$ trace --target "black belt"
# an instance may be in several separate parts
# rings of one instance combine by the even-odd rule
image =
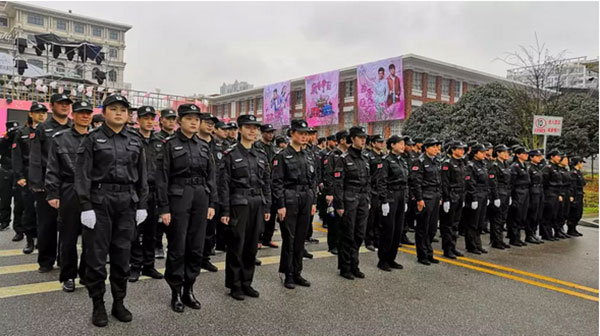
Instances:
[[[292,190],[299,192],[311,190],[310,185],[289,185],[291,186],[286,186],[285,189]]]
[[[104,183],[93,183],[92,186],[93,189],[99,189],[118,192],[131,191],[134,185],[130,184],[124,184]]]
[[[175,184],[186,185],[205,185],[205,178],[203,177],[178,177],[172,179],[171,182]]]
[[[255,189],[232,189],[231,193],[253,196],[262,196],[262,194],[261,190]]]
[[[367,186],[359,186],[349,185],[345,185],[344,188],[345,190],[354,192],[359,193],[367,193]]]
[[[389,185],[388,188],[393,191],[403,190],[407,188],[407,185],[405,184],[398,184],[394,185]]]

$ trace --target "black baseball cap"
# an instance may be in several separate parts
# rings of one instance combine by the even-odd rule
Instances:
[[[442,142],[434,138],[426,138],[423,144],[424,147],[428,147],[438,145]]]
[[[391,137],[387,139],[387,143],[386,141],[387,146],[390,146],[401,141],[405,141],[403,137],[401,137],[398,135],[392,135]],[[382,140],[383,142],[383,137]]]
[[[335,136],[337,141],[339,142],[340,141],[347,138],[349,134],[347,130],[340,130],[342,131],[338,131]]]
[[[379,134],[378,134],[371,136],[371,142],[384,142],[384,138]],[[393,135],[396,136],[398,135]]]
[[[93,111],[93,105],[85,101],[77,101],[73,103],[72,110],[74,112],[83,112],[92,113]]]
[[[178,107],[177,113],[181,118],[182,116],[190,114],[196,114],[199,116],[201,115],[201,111],[199,107],[194,104],[183,104]]]
[[[126,108],[130,109],[130,105],[126,97],[123,96],[119,94],[113,94],[109,96],[103,101],[103,107],[106,107],[112,104],[119,103],[123,104]]]
[[[7,121],[5,124],[6,131],[9,132],[18,127],[19,127],[19,122],[15,120],[9,120],[11,121]]]
[[[215,128],[220,129],[224,129],[225,131],[226,127],[226,123],[223,121],[219,121],[215,123]]]
[[[30,108],[30,112],[47,112],[48,110],[46,106],[42,104],[37,102],[33,102]]]
[[[291,130],[295,131],[304,132],[309,132],[309,128],[307,123],[306,120],[302,119],[293,119],[291,122]]]
[[[153,106],[140,106],[137,110],[137,116],[140,117],[147,115],[152,115],[156,116],[156,112]]]
[[[177,115],[175,111],[174,110],[170,108],[167,108],[160,111],[160,117],[163,118],[167,118],[171,117],[175,118]]]
[[[52,104],[58,102],[66,101],[70,103],[68,104],[72,104],[73,102],[69,97],[67,94],[62,93],[56,93],[51,96],[51,102]]]
[[[240,127],[244,125],[253,125],[260,126],[261,124],[256,118],[254,115],[240,115],[237,119],[237,123]]]
[[[367,137],[366,129],[364,127],[360,126],[354,126],[350,128],[349,132],[349,136],[350,138],[355,137]]]
[[[261,132],[265,133],[266,132],[274,132],[275,130],[275,129],[272,124],[263,124],[260,128]]]
[[[526,148],[524,147],[520,146],[514,149],[514,153],[518,155],[523,153],[528,154],[528,152]]]
[[[329,135],[327,138],[328,141],[337,141],[336,136],[334,135]]]
[[[218,118],[214,116],[209,113],[201,113],[200,116],[200,120],[210,120],[214,122],[215,124],[220,121],[219,120]]]
[[[484,145],[480,143],[476,143],[475,145],[471,146],[471,152],[474,153],[486,151],[486,149]]]
[[[104,116],[101,114],[95,114],[94,116],[93,114],[92,121],[93,123],[100,122],[104,122],[105,120]]]

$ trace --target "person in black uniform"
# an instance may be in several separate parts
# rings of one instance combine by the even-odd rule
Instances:
[[[365,237],[365,242],[366,248],[372,251],[375,251],[379,244],[379,235],[382,224],[381,211],[382,199],[381,195],[382,191],[381,188],[383,181],[382,182],[383,157],[385,154],[383,151],[385,147],[384,140],[382,136],[378,134],[371,137],[371,148],[365,151],[367,155],[369,163],[371,175],[371,196],[370,194],[371,205],[369,212]]]
[[[225,141],[227,137],[226,123],[223,121],[218,121],[214,127],[213,141],[214,141],[214,149],[221,152],[212,153],[218,157],[215,158],[217,165],[222,160],[223,152],[229,148]],[[226,234],[227,226],[220,221],[220,213],[221,199],[216,205],[214,219],[216,226],[216,232],[214,241],[215,243],[215,250],[226,251]],[[216,175],[217,186],[220,180],[221,170],[220,168]]]
[[[458,141],[450,142],[449,149],[450,156],[443,161],[441,170],[442,190],[442,211],[440,214],[440,232],[442,240],[442,247],[444,252],[444,256],[451,259],[455,259],[459,256],[464,256],[456,247],[456,243],[458,236],[458,227],[463,211],[463,205],[465,201],[465,179],[467,172],[463,159],[466,147],[465,143]]]
[[[308,140],[308,125],[305,120],[295,119],[291,121],[291,141],[289,146],[279,152],[273,161],[272,182],[272,192],[273,206],[276,207],[281,230],[282,242],[279,272],[285,274],[284,286],[289,289],[294,289],[296,285],[307,287],[310,286],[310,282],[302,277],[303,263],[302,259],[305,251],[304,244],[311,216],[316,212],[316,169],[312,154],[304,147]]]
[[[15,235],[11,241],[19,241],[23,240],[22,223],[23,205],[21,195],[16,192],[16,183],[12,165],[12,149],[15,137],[19,128],[19,123],[15,120],[6,122],[6,133],[0,140],[0,231],[7,229],[11,222],[11,212],[12,202],[14,198],[13,219],[13,228]]]
[[[568,213],[570,206],[570,202],[572,202],[571,187],[571,174],[569,170],[569,158],[567,155],[563,155],[559,164],[559,169],[562,176],[562,187],[560,188],[559,195],[562,195],[563,201],[560,205],[557,213],[555,225],[555,232],[559,232],[565,238],[571,238],[571,236],[564,232],[564,227],[565,223],[568,217]]]
[[[511,199],[512,201],[507,219],[507,228],[510,245],[519,247],[528,245],[521,240],[521,230],[525,230],[529,203],[529,191],[531,184],[530,176],[526,164],[528,157],[528,151],[523,147],[517,147],[514,151],[516,159],[511,166],[511,180],[512,190]]]
[[[137,226],[132,243],[131,250],[130,271],[129,282],[136,282],[141,274],[154,279],[162,279],[163,275],[155,269],[155,257],[156,235],[158,224],[158,215],[156,209],[156,175],[157,171],[156,162],[162,151],[163,141],[154,133],[154,124],[156,117],[155,109],[151,106],[140,106],[137,111],[137,119],[139,127],[137,130],[142,140],[146,158],[147,181],[149,190],[147,201],[147,208],[148,216],[142,223]]]
[[[439,260],[435,259],[433,255],[433,249],[431,244],[436,232],[441,198],[441,175],[435,157],[438,153],[438,147],[439,141],[433,138],[427,138],[423,143],[424,152],[413,163],[409,177],[409,184],[411,192],[415,198],[416,202],[416,215],[417,223],[415,231],[415,239],[418,262],[425,265],[429,265],[432,263],[439,263]]]
[[[543,236],[543,229],[540,224],[543,206],[543,174],[542,170],[544,166],[541,162],[543,159],[543,153],[539,150],[531,150],[529,153],[529,167],[528,171],[530,176],[530,189],[529,187],[530,199],[529,205],[527,213],[526,243],[539,244],[544,242],[537,237],[538,225]]]
[[[237,145],[226,151],[223,161],[223,175],[220,181],[220,198],[223,205],[221,221],[229,227],[230,238],[226,258],[225,286],[231,290],[230,296],[237,300],[244,300],[244,296],[258,297],[260,293],[251,286],[253,280],[255,268],[255,261],[259,237],[263,221],[268,221],[270,216],[271,189],[270,184],[270,168],[267,153],[253,144],[258,134],[260,124],[254,115],[240,115],[236,121],[240,128],[240,139]]]
[[[317,145],[317,131],[314,127],[309,127],[308,135],[308,139],[306,147],[309,149],[309,153],[313,155],[313,162],[315,163],[316,181],[317,188],[315,198],[316,198],[315,202],[318,205],[319,192],[322,185],[322,179],[321,164],[318,163],[321,162],[320,149]],[[319,240],[312,237],[313,233],[313,227],[314,213],[310,219],[310,224],[307,231],[306,243],[318,244]],[[314,256],[305,249],[304,256],[306,258],[312,259]]]
[[[222,161],[224,149],[222,142],[217,142],[213,136],[215,124],[220,121],[209,113],[202,113],[200,116],[200,122],[198,136],[202,141],[206,142],[210,149],[211,158],[215,163],[216,170],[215,177],[215,182],[217,186],[220,179],[222,171]],[[211,272],[217,272],[218,268],[210,262],[211,255],[215,254],[214,246],[215,247],[216,228],[217,224],[220,220],[219,212],[220,208],[219,201],[215,205],[215,214],[212,219],[208,220],[207,223],[205,242],[203,250],[201,268],[202,268]]]
[[[359,249],[364,239],[370,204],[370,169],[367,157],[363,151],[367,135],[364,127],[354,126],[349,131],[347,142],[351,143],[350,148],[335,161],[334,178],[333,186],[334,190],[333,204],[336,211],[341,218],[338,264],[341,276],[347,279],[364,278],[365,274],[359,270]]]
[[[336,133],[336,137],[337,147],[332,150],[327,157],[323,158],[323,192],[325,195],[325,200],[328,206],[327,210],[327,214],[323,219],[324,223],[327,223],[328,230],[327,235],[328,251],[337,256],[339,252],[339,241],[341,220],[341,216],[335,211],[333,206],[334,192],[334,177],[335,163],[340,157],[340,156],[348,150],[347,138],[349,134],[345,129]]]
[[[408,181],[409,169],[407,163],[402,155],[404,151],[404,139],[397,135],[393,135],[387,141],[388,154],[382,158],[383,167],[380,182],[380,190],[382,217],[382,228],[379,236],[378,257],[379,261],[377,267],[385,271],[391,271],[391,269],[401,269],[404,267],[395,261],[403,232],[405,212],[405,206],[408,200]]]
[[[107,277],[106,264],[107,255],[110,255],[110,282],[113,299],[112,313],[119,321],[128,322],[132,320],[132,313],[123,305],[127,290],[127,280],[130,270],[129,266],[131,246],[136,224],[142,223],[147,217],[146,202],[148,191],[145,157],[142,140],[136,131],[126,127],[129,104],[126,98],[116,93],[107,97],[102,104],[105,124],[89,132],[78,148],[75,175],[75,190],[79,199],[81,212],[81,222],[84,226],[82,234],[85,262],[85,283],[93,303],[92,323],[99,327],[107,326],[108,321],[104,304],[105,282]]]
[[[255,142],[254,146],[267,154],[267,161],[269,164],[269,171],[272,171],[272,163],[276,154],[276,150],[273,143],[275,128],[270,124],[265,124],[260,126],[261,135],[261,139]],[[277,217],[276,209],[272,208],[270,213],[269,220],[265,220],[264,228],[260,240],[263,246],[267,246],[271,248],[277,248],[280,246],[272,240],[275,229],[276,215]]]
[[[319,152],[319,161],[318,163],[321,174],[321,180],[319,186],[319,194],[317,204],[317,210],[319,217],[322,221],[322,227],[328,230],[328,223],[326,219],[328,213],[329,205],[326,198],[325,187],[325,165],[324,163],[328,156],[330,152],[334,149],[338,142],[335,139],[335,135],[330,135],[325,138],[325,142],[323,148]]]
[[[175,111],[171,108],[167,108],[160,111],[160,115],[159,122],[161,130],[155,135],[161,140],[163,140],[170,136],[174,133],[176,124],[176,119],[177,115]],[[155,254],[155,259],[164,259],[164,252],[162,240],[164,232],[165,227],[164,225],[157,225],[155,243],[156,241]],[[159,224],[162,222],[162,218],[158,217]]]
[[[20,193],[24,209],[22,219],[23,232],[26,237],[26,244],[23,250],[23,254],[29,254],[33,252],[35,244],[34,240],[37,236],[37,225],[35,205],[35,200],[32,192],[28,185],[27,181],[29,174],[29,155],[31,139],[35,134],[35,127],[46,120],[47,114],[47,109],[45,105],[34,102],[31,106],[28,121],[25,126],[17,130],[12,147],[12,155],[11,153],[12,164],[18,191]]]
[[[550,161],[542,170],[543,174],[544,192],[544,208],[542,213],[541,228],[541,235],[543,240],[556,240],[564,238],[561,232],[555,229],[555,224],[559,208],[564,201],[561,191],[563,182],[559,166],[562,154],[558,150],[554,149],[549,151],[548,156]]]
[[[579,237],[583,235],[575,229],[582,216],[583,208],[584,188],[586,184],[586,181],[582,172],[581,169],[585,161],[579,157],[573,157],[571,160],[571,171],[570,177],[571,187],[570,193],[571,197],[567,223],[568,227],[567,234],[574,237]]]
[[[45,182],[45,187],[48,204],[57,210],[61,220],[58,225],[59,237],[60,274],[59,278],[64,292],[73,292],[75,288],[75,278],[79,274],[80,279],[85,279],[85,263],[82,255],[78,270],[77,265],[78,260],[77,243],[78,238],[81,233],[81,215],[80,206],[74,186],[74,181],[78,148],[88,131],[92,118],[93,107],[90,103],[78,101],[73,104],[72,109],[73,124],[72,128],[57,132],[52,138],[48,155]]]
[[[490,240],[492,248],[505,249],[507,245],[504,241],[503,234],[503,229],[507,219],[509,208],[512,203],[511,166],[507,163],[510,157],[509,152],[509,148],[503,144],[499,144],[494,147],[493,155],[495,158],[489,166],[489,176],[492,187],[490,187],[492,204],[488,209],[488,213],[490,221]],[[525,216],[526,214],[527,206],[525,206]],[[530,187],[527,184],[526,188]]]
[[[489,189],[489,176],[485,161],[485,146],[481,144],[476,144],[471,147],[471,154],[474,159],[467,164],[467,174],[465,178],[466,182],[466,195],[465,200],[466,204],[465,213],[466,218],[465,237],[465,244],[468,252],[476,254],[488,253],[482,246],[480,235],[480,228],[484,219],[484,215],[483,208],[487,206],[487,200]]]
[[[44,182],[47,162],[47,158],[52,136],[59,131],[70,128],[72,124],[68,117],[71,109],[72,100],[65,94],[53,94],[51,100],[52,116],[37,127],[31,143],[29,159],[29,178],[28,182],[31,189],[34,193],[37,218],[37,234],[38,238],[37,245],[39,253],[38,256],[39,272],[44,273],[51,271],[56,260],[57,256],[57,228],[58,214],[57,210],[49,205],[47,201],[47,195],[44,189]]]
[[[158,195],[158,211],[166,228],[168,244],[165,278],[172,291],[171,308],[176,312],[184,312],[184,304],[193,309],[200,309],[201,305],[194,295],[193,286],[201,268],[207,221],[212,219],[217,201],[216,176],[216,166],[207,143],[196,137],[200,123],[200,108],[193,104],[181,104],[178,109],[178,122],[180,127],[173,136],[166,138],[163,147],[163,152],[157,166],[158,172],[156,179]]]
[[[97,115],[93,115],[92,119],[91,128],[97,128],[99,127],[104,123],[105,119],[102,114],[95,114]]]
[[[227,137],[224,141],[225,146],[228,148],[237,143],[238,133],[238,127],[236,123],[232,121],[228,123],[224,129],[227,131]]]
[[[410,192],[409,188],[409,198],[407,204],[405,205],[406,209],[404,230],[403,234],[401,238],[401,244],[414,245],[414,242],[410,240],[407,234],[409,231],[414,233],[415,224],[416,202],[414,196]],[[408,165],[409,168],[412,168],[413,163],[418,157],[418,155],[414,148],[415,148],[415,142],[408,136],[404,136],[405,150],[403,156]]]

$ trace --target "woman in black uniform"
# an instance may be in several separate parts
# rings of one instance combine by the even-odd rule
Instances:
[[[201,269],[202,255],[206,231],[207,219],[212,219],[217,198],[215,182],[215,163],[207,143],[199,139],[197,135],[200,123],[200,110],[195,104],[183,104],[178,109],[178,121],[180,128],[171,136],[164,140],[162,159],[157,164],[156,182],[158,195],[158,212],[166,229],[168,244],[165,278],[172,290],[171,308],[176,312],[184,312],[184,304],[193,309],[200,309],[201,305],[193,293],[193,285]]]

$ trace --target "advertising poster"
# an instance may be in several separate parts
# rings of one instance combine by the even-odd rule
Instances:
[[[360,65],[357,68],[357,82],[358,110],[359,122],[363,123],[368,122],[405,119],[402,57],[397,57]]]
[[[308,124],[312,127],[338,124],[339,100],[338,96],[339,90],[339,71],[334,71],[305,77],[306,116]]]
[[[278,129],[290,124],[290,91],[291,83],[288,81],[265,86],[263,94],[263,123],[269,123]]]

